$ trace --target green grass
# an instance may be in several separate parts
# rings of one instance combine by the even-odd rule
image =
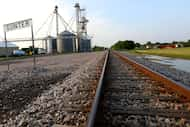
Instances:
[[[24,59],[33,57],[31,56],[21,56],[19,57],[9,56],[8,59],[5,57],[0,57],[0,61],[14,60]]]
[[[143,54],[156,55],[170,57],[175,58],[190,59],[190,47],[186,48],[182,48],[168,49],[156,49],[140,50],[136,50],[132,51],[134,54],[134,52],[139,54]]]

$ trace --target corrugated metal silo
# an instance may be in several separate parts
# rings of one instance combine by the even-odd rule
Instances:
[[[76,44],[76,36],[72,33],[68,31],[64,31],[58,35],[57,48],[58,53],[69,52],[75,52],[76,46],[75,42]]]
[[[80,52],[90,52],[91,50],[91,39],[85,38],[81,38],[80,41]]]
[[[46,37],[46,49],[48,54],[50,54],[55,53],[57,49],[56,38],[52,37],[53,36],[50,36]]]

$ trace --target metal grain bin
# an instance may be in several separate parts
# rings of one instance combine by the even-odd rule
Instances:
[[[75,34],[72,33],[68,31],[64,31],[58,35],[57,48],[58,53],[71,52],[75,52],[76,48],[76,38]]]
[[[53,36],[48,36],[46,39],[46,49],[48,54],[51,54],[56,52],[57,50],[56,38],[52,37]]]
[[[83,38],[81,39],[80,40],[80,52],[90,52],[91,50],[91,39]]]

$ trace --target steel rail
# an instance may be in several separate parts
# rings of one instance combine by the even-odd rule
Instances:
[[[109,52],[111,51],[107,51],[107,52],[104,63],[101,74],[98,84],[96,91],[95,99],[94,100],[92,106],[91,111],[88,118],[87,127],[94,127],[95,120],[97,111],[98,110],[98,106],[100,101],[100,98],[102,90],[103,82],[106,68],[109,57]]]
[[[139,63],[138,63],[135,61],[126,56],[125,56],[118,52],[114,51],[113,52],[114,54],[127,63],[128,63],[138,70],[142,72],[146,75],[153,79],[154,80],[161,82],[166,86],[164,87],[170,88],[182,95],[185,96],[187,101],[190,101],[190,87],[187,86],[179,82],[175,81],[174,80],[167,77],[162,74],[159,73]]]

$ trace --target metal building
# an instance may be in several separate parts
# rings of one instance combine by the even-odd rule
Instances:
[[[8,56],[12,55],[12,54],[14,50],[18,50],[20,48],[18,46],[10,42],[7,43],[7,48],[5,48],[5,42],[0,42],[0,56],[4,56],[8,55]]]
[[[47,36],[45,39],[45,48],[48,54],[56,53],[57,51],[57,47],[56,38],[51,36]]]
[[[75,52],[76,50],[76,35],[66,30],[64,31],[58,35],[57,46],[57,51],[58,53],[71,52]]]
[[[91,50],[91,39],[85,38],[81,38],[80,41],[80,52],[90,52]]]

